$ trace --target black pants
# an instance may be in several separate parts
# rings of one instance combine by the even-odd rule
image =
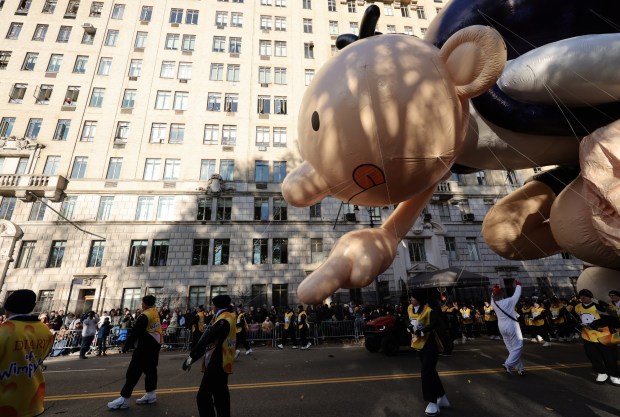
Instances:
[[[550,338],[549,334],[548,327],[545,323],[545,325],[539,326],[532,326],[532,335],[535,339],[537,336],[541,336],[546,342],[550,342]]]
[[[236,345],[237,349],[240,349],[240,345],[244,347],[246,351],[250,350],[250,345],[248,341],[247,340],[247,333],[246,331],[242,331],[238,333],[236,333]]]
[[[487,331],[489,336],[499,336],[498,322],[496,320],[494,321],[488,321],[484,322],[486,323]]]
[[[145,374],[145,391],[150,392],[156,390],[157,386],[157,369],[159,353],[159,347],[158,349],[147,351],[135,350],[126,373],[126,381],[120,393],[123,398],[130,398],[134,389],[143,373]]]
[[[474,334],[473,333],[473,323],[469,324],[463,324],[464,330],[464,335],[468,338],[473,338]]]
[[[308,329],[305,325],[301,327],[299,331],[300,335],[300,339],[302,347],[305,347],[308,343],[307,337]]]
[[[421,377],[423,397],[425,401],[436,403],[438,398],[442,397],[445,393],[444,389],[436,369],[439,354],[434,334],[432,332],[429,338],[420,352],[421,368]]]
[[[98,355],[105,354],[107,350],[107,342],[106,337],[98,337],[97,340]]]
[[[293,346],[297,346],[297,340],[296,335],[295,328],[293,324],[291,324],[288,329],[285,329],[283,333],[282,344],[282,345],[286,345],[288,339],[290,336]]]
[[[95,337],[95,335],[91,335],[93,336],[86,336],[82,337],[80,353],[80,357],[85,357],[86,353],[90,350],[90,347]]]
[[[591,342],[584,340],[584,347],[586,355],[592,364],[592,368],[596,373],[609,375],[615,377],[620,377],[620,374],[617,362],[618,360],[618,349],[616,345],[608,346],[598,343]]]
[[[222,369],[215,369],[215,367],[204,373],[196,399],[200,417],[230,417],[230,396],[228,386],[228,374]]]

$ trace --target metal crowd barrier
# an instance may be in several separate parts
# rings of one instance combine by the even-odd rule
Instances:
[[[357,342],[359,339],[359,330],[354,321],[326,321],[320,323],[318,337],[322,340],[330,338],[337,338],[339,339],[352,338]]]
[[[163,339],[162,349],[177,349],[188,350],[190,346],[191,340],[191,330],[183,327],[169,327],[163,331],[164,341]]]

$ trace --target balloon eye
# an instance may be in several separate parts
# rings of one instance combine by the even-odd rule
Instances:
[[[314,111],[312,115],[311,120],[312,127],[314,131],[318,131],[320,126],[320,120],[318,112]]]

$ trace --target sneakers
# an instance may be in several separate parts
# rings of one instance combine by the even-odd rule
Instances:
[[[428,416],[435,416],[439,414],[439,410],[440,411],[438,406],[437,403],[429,403],[425,410],[425,414]]]
[[[121,409],[125,409],[129,407],[129,398],[125,398],[121,396],[118,398],[108,403],[107,406],[108,408],[116,410]]]
[[[277,347],[277,348],[282,349],[284,348],[282,344],[278,344]]]
[[[501,366],[505,369],[507,373],[512,374],[511,368],[507,365],[504,362]]]
[[[251,348],[245,352],[245,355],[250,355],[253,351]]]
[[[536,343],[538,342],[537,338],[533,338],[532,337],[531,342]]]
[[[552,346],[551,345],[551,343],[550,342],[546,342],[541,346],[546,347]]]
[[[240,354],[240,350],[236,350],[235,353],[235,357],[234,355],[235,360],[237,359]]]
[[[598,374],[595,381],[598,384],[602,384],[606,382],[608,378],[608,375],[606,374]]]
[[[306,345],[301,347],[302,350],[304,350],[308,349],[311,345],[311,344],[309,341]]]
[[[517,371],[518,375],[523,376],[525,376],[525,370],[523,369],[521,369]]]
[[[620,386],[620,377],[616,377],[610,376],[610,383],[615,386]]]
[[[299,348],[295,345],[294,345],[290,348],[292,349],[296,349]]]
[[[449,402],[446,395],[442,395],[444,396],[438,398],[437,401],[437,406],[440,408],[448,408],[450,407],[450,403]]]
[[[156,402],[156,396],[155,391],[150,391],[152,392],[148,392],[143,396],[140,399],[136,400],[136,404],[142,405],[147,404],[152,404]]]

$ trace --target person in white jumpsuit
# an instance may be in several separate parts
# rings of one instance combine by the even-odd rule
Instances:
[[[502,294],[502,290],[497,284],[493,287],[491,303],[497,315],[499,331],[508,350],[509,354],[503,366],[508,373],[512,373],[512,369],[516,369],[519,375],[524,375],[525,371],[521,358],[523,347],[523,338],[517,318],[515,307],[521,296],[521,283],[515,280],[516,288],[514,294],[509,298],[504,298]]]

